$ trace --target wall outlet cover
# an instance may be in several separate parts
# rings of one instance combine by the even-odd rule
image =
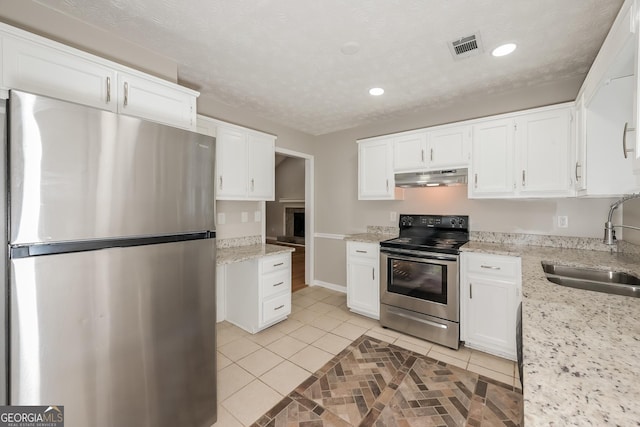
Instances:
[[[568,216],[558,216],[557,219],[557,223],[559,228],[568,228]]]
[[[241,222],[244,223],[248,222],[248,212],[241,212]]]
[[[261,211],[255,211],[254,214],[254,222],[260,222],[261,220]]]
[[[226,223],[226,217],[225,213],[221,212],[217,214],[217,224],[221,225]]]

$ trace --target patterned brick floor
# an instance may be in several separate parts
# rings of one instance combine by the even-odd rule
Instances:
[[[367,336],[362,336],[305,381],[257,421],[252,427],[411,427],[434,426],[519,426],[521,422],[522,406],[521,390],[485,377],[435,360]]]

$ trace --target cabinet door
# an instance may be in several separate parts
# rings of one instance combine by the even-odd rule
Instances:
[[[247,191],[247,146],[246,133],[236,129],[219,126],[217,129],[216,148],[216,198],[222,200],[239,200],[246,199]]]
[[[114,112],[117,112],[116,91],[116,72],[108,68],[73,54],[47,46],[7,36],[3,40],[3,79],[2,86],[11,89],[16,89],[52,97]]]
[[[196,130],[196,97],[180,88],[174,85],[124,73],[119,73],[118,80],[119,104],[117,109],[120,113],[190,130]]]
[[[393,141],[393,168],[394,172],[404,172],[424,169],[428,161],[428,157],[426,143],[426,132],[397,137]]]
[[[584,102],[584,94],[576,102],[575,120],[574,124],[575,134],[575,146],[573,164],[571,165],[573,170],[569,172],[573,177],[575,183],[573,188],[578,192],[582,192],[587,189],[586,174],[586,147],[587,143],[586,132],[586,110]]]
[[[506,197],[514,194],[513,168],[514,159],[514,123],[512,119],[505,119],[501,120],[494,120],[478,124],[473,126],[471,171],[468,186],[470,198],[493,197]]]
[[[471,345],[487,351],[505,356],[515,360],[516,356],[516,337],[517,291],[518,287],[516,283],[471,274],[467,276],[466,290],[468,297],[466,312],[466,341]]]
[[[379,283],[377,261],[364,258],[354,257],[349,257],[348,261],[347,282],[347,305],[352,310],[372,317],[379,318]]]
[[[373,200],[394,199],[395,182],[393,171],[393,162],[392,158],[393,154],[391,140],[384,140],[362,142],[358,144],[358,159],[359,185],[358,200]]]
[[[558,195],[565,196],[570,195],[571,187],[569,176],[569,161],[571,112],[569,108],[524,115],[517,119],[517,144],[520,162],[520,169],[517,173],[517,181],[520,194],[524,196],[541,195],[549,196]]]
[[[275,138],[269,135],[248,133],[248,148],[249,161],[248,168],[248,198],[258,200],[269,200],[273,201],[275,197]]]
[[[457,127],[428,132],[428,153],[429,169],[435,169],[463,167],[468,167],[470,154],[471,132],[471,127]]]

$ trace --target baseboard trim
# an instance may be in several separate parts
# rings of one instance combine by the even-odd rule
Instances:
[[[317,280],[317,279],[313,281],[313,285],[311,286],[318,286],[322,287],[339,292],[344,293],[347,291],[346,286],[343,286],[319,280]]]

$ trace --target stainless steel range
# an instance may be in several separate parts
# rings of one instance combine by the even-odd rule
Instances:
[[[380,321],[382,326],[390,328],[456,349],[459,347],[459,248],[469,240],[467,216],[405,215],[400,215],[399,225],[401,234],[397,238],[381,242],[380,254],[381,272],[380,276],[381,286]]]

